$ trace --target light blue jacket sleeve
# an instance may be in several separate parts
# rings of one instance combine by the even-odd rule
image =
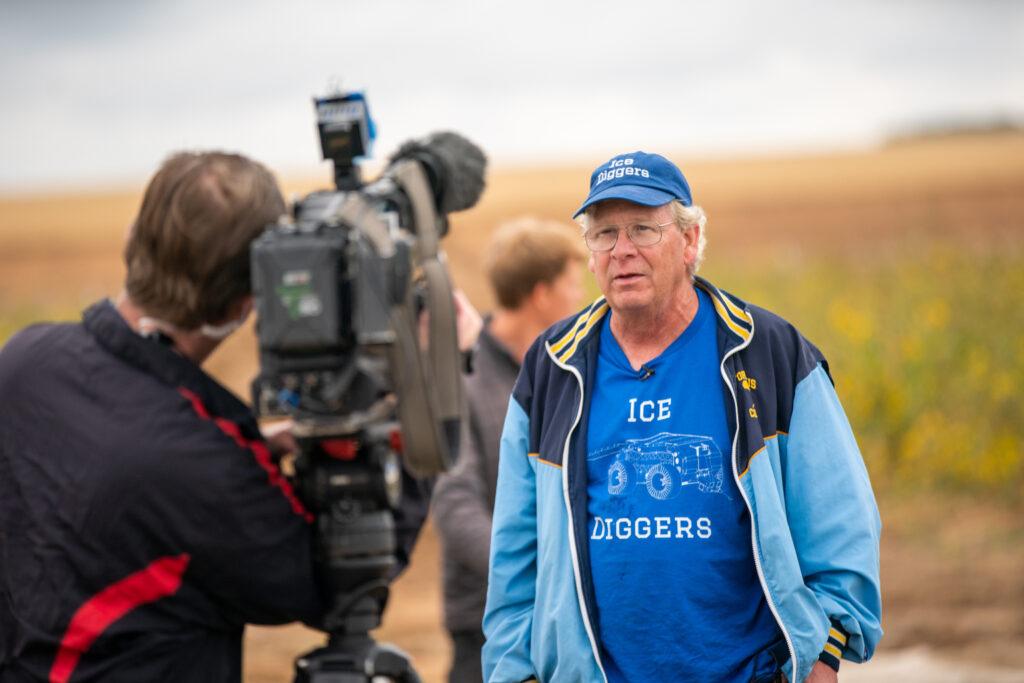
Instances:
[[[838,620],[850,636],[842,655],[855,662],[870,658],[882,634],[879,566],[880,518],[865,466],[848,421],[827,373],[819,364],[796,388],[784,469],[787,516],[805,583],[813,592],[826,616]]]
[[[529,456],[529,419],[514,397],[510,402],[502,435],[492,532],[488,591],[483,626],[486,639],[482,655],[485,682],[520,682],[535,676],[530,654],[537,576],[537,551],[535,459]]]

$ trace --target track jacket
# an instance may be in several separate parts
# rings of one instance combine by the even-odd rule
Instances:
[[[135,335],[108,300],[87,309],[82,323],[35,325],[14,336],[0,352],[0,681],[240,681],[242,633],[245,623],[317,622],[329,601],[317,590],[312,544],[313,517],[278,470],[248,408],[196,365],[160,342]],[[402,530],[404,549],[410,548],[417,523]],[[427,502],[420,501],[420,522]]]
[[[790,681],[803,681],[820,656],[836,665],[839,656],[858,662],[870,658],[882,634],[879,576],[880,520],[864,464],[821,353],[787,322],[763,309],[747,304],[698,277],[695,283],[710,295],[717,313],[721,377],[725,383],[734,476],[750,513],[754,556],[765,597],[785,637],[790,656],[783,669]],[[609,310],[603,297],[574,317],[549,329],[529,350],[510,402],[503,433],[492,539],[483,660],[486,681],[516,682],[535,677],[544,682],[605,681],[596,623],[587,531],[587,443],[590,389],[595,379],[600,323]]]

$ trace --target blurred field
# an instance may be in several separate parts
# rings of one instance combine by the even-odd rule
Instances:
[[[692,161],[677,156],[709,218],[709,249],[703,273],[727,290],[778,312],[801,328],[826,354],[872,475],[885,523],[882,563],[886,634],[881,653],[924,645],[942,657],[1024,671],[1024,405],[1018,396],[1024,383],[1024,134],[1006,134],[914,142],[868,152],[839,155]],[[44,318],[72,319],[95,298],[116,293],[123,273],[119,257],[121,240],[139,201],[139,189],[71,196],[0,197],[0,341],[29,321]],[[590,167],[495,170],[481,205],[454,218],[446,245],[455,279],[482,309],[492,304],[478,269],[480,252],[496,223],[521,214],[567,219],[585,194]],[[442,681],[448,647],[440,622],[437,540],[428,527],[409,571],[399,582],[379,636],[411,651],[425,681]],[[292,656],[319,641],[315,634],[292,628],[251,630],[246,661],[248,681],[288,680]],[[242,394],[256,365],[251,329],[234,337],[212,358],[208,368]],[[298,181],[285,184],[296,193],[323,186],[323,182]]]

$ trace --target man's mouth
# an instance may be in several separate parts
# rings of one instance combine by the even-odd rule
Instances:
[[[639,273],[623,273],[613,277],[613,282],[621,284],[631,284],[640,280],[644,276]]]

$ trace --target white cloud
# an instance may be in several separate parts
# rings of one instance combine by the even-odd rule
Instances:
[[[57,182],[83,183],[132,180],[149,172],[164,155],[179,147],[216,147],[242,151],[283,170],[314,167],[319,159],[310,98],[338,77],[346,87],[365,87],[380,128],[378,154],[386,153],[406,138],[441,128],[457,129],[476,139],[499,161],[557,160],[569,157],[599,158],[626,148],[709,151],[865,143],[914,118],[994,112],[1024,115],[1024,8],[1007,2],[705,3],[647,0],[629,5],[611,0],[498,3],[464,0],[277,3],[259,0],[238,6],[189,0],[125,4],[107,1],[30,3],[17,1],[0,6],[0,159],[0,190]]]

